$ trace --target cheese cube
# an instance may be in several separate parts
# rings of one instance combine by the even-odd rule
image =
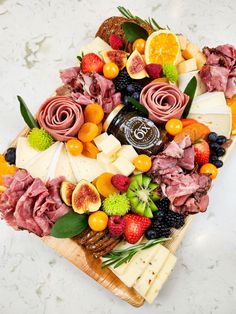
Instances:
[[[128,176],[135,170],[135,166],[127,159],[121,156],[122,157],[118,157],[116,161],[113,163],[111,164],[117,169],[118,173],[122,174],[123,175]]]
[[[101,152],[97,154],[97,160],[103,169],[107,172],[114,174],[118,174],[118,170],[112,165],[112,162],[114,162],[116,158],[116,155],[110,155],[112,156],[106,155],[102,152]]]
[[[94,142],[97,147],[100,151],[102,150],[101,145],[104,141],[104,140],[108,138],[108,134],[105,132],[103,133],[95,138],[94,137]]]
[[[178,57],[176,61],[175,65],[177,65],[182,62],[185,61],[185,60],[182,55],[181,50],[178,55]]]
[[[206,63],[206,59],[205,55],[201,52],[199,51],[195,57],[197,65],[198,70],[202,70],[201,69],[204,65]]]
[[[132,162],[134,159],[134,158],[138,156],[137,152],[135,150],[132,145],[122,145],[121,149],[117,152],[117,156],[119,157],[121,156],[127,159]]]
[[[190,59],[195,57],[199,51],[199,47],[196,45],[192,43],[188,43],[185,50],[182,51],[182,54],[185,59]]]
[[[98,148],[106,155],[110,155],[110,156],[115,154],[121,148],[121,144],[117,138],[112,135],[110,135],[107,137],[99,143],[99,147]]]
[[[188,40],[182,35],[178,35],[177,37],[180,45],[180,49],[183,50],[185,50],[187,46],[188,42]]]
[[[194,58],[187,60],[180,63],[177,67],[179,73],[185,73],[190,72],[196,70],[197,70],[197,68],[196,59]]]

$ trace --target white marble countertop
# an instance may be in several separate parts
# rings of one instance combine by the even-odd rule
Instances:
[[[140,309],[135,309],[114,296],[44,245],[38,238],[25,232],[16,232],[0,221],[0,314],[30,314],[95,313],[99,314],[122,313],[171,313],[192,314],[209,313],[232,314],[236,312],[236,247],[235,208],[236,198],[235,187],[236,169],[235,165],[236,149],[234,149],[212,190],[210,206],[207,213],[197,216],[178,252],[178,264],[173,274],[153,306],[146,304]],[[9,143],[22,128],[24,124],[20,116],[16,95],[21,94],[34,113],[40,104],[59,84],[58,70],[76,64],[76,56],[82,43],[95,34],[97,28],[105,18],[117,13],[116,8],[119,4],[128,7],[138,15],[155,17],[160,24],[169,26],[177,32],[184,32],[192,41],[202,45],[214,46],[220,43],[230,43],[235,45],[236,9],[234,0],[200,0],[196,1],[172,0],[148,0],[125,1],[121,0],[101,0],[97,2],[90,0],[33,0],[29,1],[19,0],[0,0],[0,151],[4,150]]]

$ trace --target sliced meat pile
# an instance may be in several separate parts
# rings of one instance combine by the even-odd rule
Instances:
[[[25,229],[38,235],[39,236],[44,236],[49,235],[53,225],[60,217],[69,212],[70,208],[63,204],[60,198],[60,194],[59,192],[61,183],[65,180],[64,176],[50,181],[45,185],[39,178],[33,179],[29,173],[25,170],[19,170],[12,176],[4,176],[4,184],[6,188],[6,191],[0,195],[0,217],[15,229]]]
[[[155,122],[159,123],[163,123],[167,122],[170,118],[179,118],[181,117],[188,102],[189,97],[183,93],[175,86],[167,83],[161,82],[152,82],[144,87],[141,93],[140,98],[141,102],[147,109],[149,113],[149,118]]]
[[[84,122],[83,112],[81,106],[70,97],[68,96],[56,96],[46,100],[42,105],[39,110],[37,115],[37,119],[40,126],[53,136],[53,138],[59,141],[67,141],[77,135],[80,128]]]
[[[121,93],[116,93],[114,84],[111,80],[107,79],[100,75],[96,73],[92,74],[83,74],[79,67],[74,67],[63,70],[60,74],[62,81],[65,85],[58,89],[57,92],[58,95],[71,95],[74,101],[81,105],[85,105],[96,102],[100,104],[103,108],[105,113],[110,113],[115,107],[117,105],[121,103]]]
[[[73,239],[75,239],[77,243],[84,246],[88,251],[92,252],[93,256],[97,258],[107,255],[110,251],[112,251],[117,244],[122,240],[118,239],[115,239],[110,236],[108,229],[103,230],[105,231],[96,232],[92,230],[88,227],[85,231],[78,236]]]
[[[227,98],[232,98],[232,96],[236,94],[236,49],[231,45],[221,45],[215,48],[210,48],[206,47],[202,50],[207,59],[206,63],[201,70],[200,73],[201,78],[207,87],[208,91],[220,91],[224,92]]]
[[[209,201],[207,193],[211,185],[211,179],[205,174],[192,173],[186,172],[194,169],[194,151],[189,137],[185,137],[179,144],[173,141],[169,144],[164,151],[153,158],[153,163],[151,171],[150,171],[156,182],[161,185],[162,192],[164,196],[168,197],[171,203],[171,209],[176,212],[181,213],[194,213],[206,211]]]

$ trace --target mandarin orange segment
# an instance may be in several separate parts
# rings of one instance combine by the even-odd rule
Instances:
[[[104,116],[104,112],[102,108],[99,104],[95,103],[94,104],[90,104],[86,106],[84,113],[85,122],[91,122],[97,124],[98,124],[103,120]]]
[[[113,186],[111,182],[111,178],[113,177],[113,174],[109,173],[102,173],[97,179],[95,184],[98,191],[103,197],[107,197],[111,194],[114,193],[118,193],[119,191]]]
[[[78,135],[79,140],[80,140],[85,143],[88,142],[90,142],[97,136],[98,132],[98,126],[96,124],[89,122],[85,123],[84,123],[80,129]]]
[[[210,131],[209,127],[201,123],[194,123],[187,126],[184,128],[183,128],[182,132],[181,132],[174,137],[174,141],[176,142],[180,142],[182,140],[187,136],[189,136],[191,140],[192,143],[194,143],[199,139],[206,139],[208,134],[210,133]]]
[[[97,155],[99,152],[98,148],[92,143],[90,142],[86,142],[88,143],[84,143],[83,148],[82,154],[87,157],[90,158],[96,159]]]
[[[231,99],[227,99],[227,104],[230,106],[232,114],[232,132],[231,130],[232,135],[236,135],[236,95],[234,95]]]

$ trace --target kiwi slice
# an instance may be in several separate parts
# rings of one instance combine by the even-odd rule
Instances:
[[[157,187],[158,189],[158,184],[152,182],[152,181],[151,177],[142,174],[138,174],[132,178],[132,180],[128,190],[126,194],[128,199],[129,199],[132,207],[133,211],[140,215],[147,217],[152,218],[153,216],[152,212],[158,210],[158,209],[154,202],[158,200],[160,197],[156,191]]]

